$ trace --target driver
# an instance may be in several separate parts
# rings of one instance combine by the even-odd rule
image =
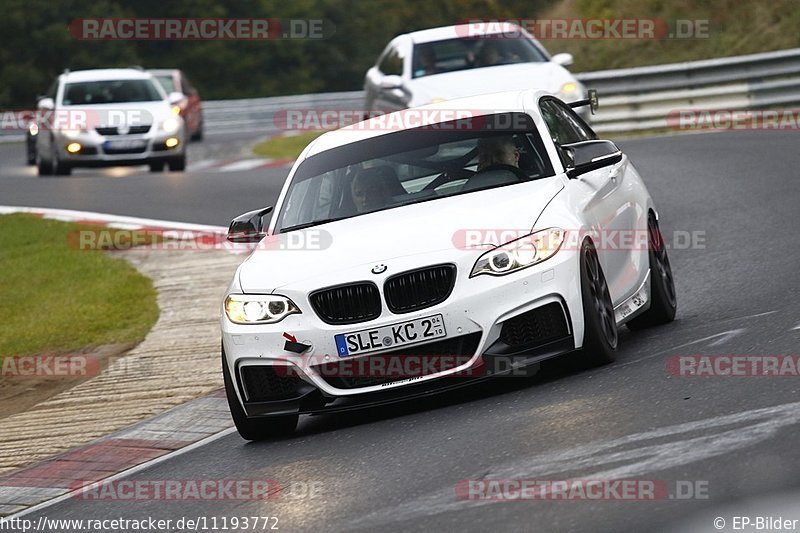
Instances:
[[[389,192],[386,186],[387,180],[391,178],[391,170],[384,166],[380,167],[364,168],[358,171],[351,183],[351,191],[353,202],[358,213],[364,213],[382,208],[386,206],[389,200]]]
[[[478,171],[498,170],[509,169],[508,167],[519,168],[520,151],[516,148],[513,138],[504,136],[502,137],[491,137],[479,139],[477,144],[479,153]]]

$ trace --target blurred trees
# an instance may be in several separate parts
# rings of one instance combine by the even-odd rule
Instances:
[[[358,89],[362,87],[364,74],[390,39],[400,33],[448,24],[467,18],[535,16],[534,9],[547,7],[556,0],[533,2],[529,0],[318,0],[138,0],[134,2],[122,0],[59,0],[2,0],[0,14],[0,108],[31,107],[37,94],[42,94],[62,70],[140,65],[146,68],[182,68],[199,88],[204,99],[221,99]],[[68,24],[75,19],[96,17],[187,18],[295,18],[328,20],[335,26],[335,33],[325,40],[281,39],[258,41],[82,41],[70,35]]]

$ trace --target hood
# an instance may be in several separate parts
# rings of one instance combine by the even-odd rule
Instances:
[[[320,278],[318,287],[353,281],[351,269],[362,274],[378,263],[391,262],[410,268],[428,265],[432,256],[449,260],[467,253],[460,250],[465,230],[529,230],[550,200],[564,188],[560,178],[552,177],[521,184],[465,194],[376,212],[281,235],[281,239],[288,238],[297,242],[304,242],[298,234],[313,235],[321,245],[313,249],[280,249],[276,246],[266,245],[255,251],[240,267],[239,280],[244,293],[269,293],[289,284],[302,283],[311,287],[316,286],[312,278]]]
[[[575,80],[573,76],[560,65],[550,62],[522,63],[465,70],[427,76],[411,80],[409,83],[412,94],[411,106],[425,105],[434,99],[442,98],[447,100],[481,94],[507,91],[511,90],[540,89],[556,95],[564,83]]]
[[[174,115],[169,104],[165,101],[149,101],[145,102],[135,102],[104,104],[67,106],[60,108],[60,110],[66,112],[77,121],[84,121],[93,127],[101,125],[117,125],[121,123],[131,125],[154,124]]]

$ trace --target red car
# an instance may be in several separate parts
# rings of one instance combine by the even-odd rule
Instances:
[[[203,139],[203,121],[202,108],[200,96],[197,90],[190,82],[184,73],[178,69],[152,69],[147,72],[150,72],[155,77],[162,86],[167,94],[174,92],[178,92],[184,94],[184,99],[177,104],[180,116],[183,117],[186,127],[187,134],[193,142]]]

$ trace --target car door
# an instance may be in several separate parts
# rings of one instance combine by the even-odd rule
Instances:
[[[53,129],[56,125],[55,120],[57,106],[55,104],[58,100],[58,96],[59,80],[57,79],[49,88],[44,97],[49,99],[54,103],[54,108],[49,110],[42,109],[37,101],[37,115],[36,119],[39,130],[36,141],[36,149],[38,154],[42,154],[42,159],[49,160],[52,152],[52,135]]]
[[[190,82],[182,72],[180,75],[180,84],[181,90],[187,98],[187,104],[185,118],[187,124],[187,128],[190,132],[194,133],[198,131],[201,125],[201,110],[200,99],[198,91]]]
[[[408,95],[403,86],[403,77],[407,54],[399,41],[392,41],[379,59],[377,64],[368,71],[365,84],[367,111],[378,110],[388,112],[404,109],[408,107]]]
[[[646,218],[646,206],[639,205],[636,194],[634,172],[628,158],[624,154],[620,162],[585,173],[571,180],[569,186],[579,190],[575,197],[582,199],[580,208],[584,217],[592,227],[598,255],[607,280],[612,300],[616,306],[634,293],[641,283],[646,272],[646,262],[642,262],[642,251],[635,241],[639,236],[636,230]],[[565,104],[554,98],[544,98],[539,102],[542,115],[557,146],[577,142],[596,139],[596,134]]]

